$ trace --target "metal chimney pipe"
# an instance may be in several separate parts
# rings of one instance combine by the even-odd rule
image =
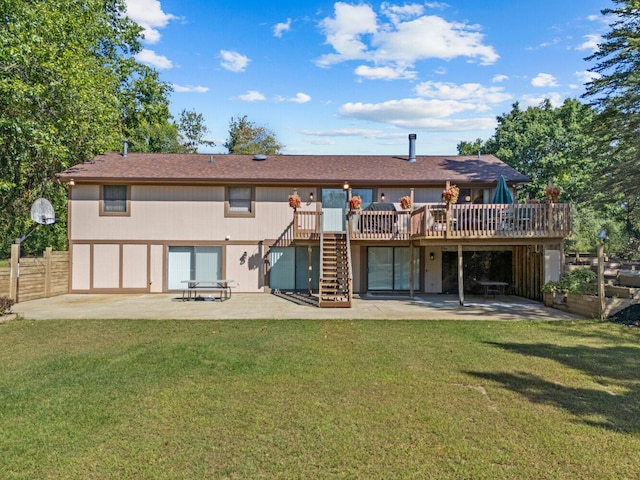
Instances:
[[[125,139],[123,141],[123,157],[127,157],[128,151],[128,141],[129,140]]]
[[[409,141],[409,162],[412,163],[416,162],[415,144],[416,142],[417,135],[414,133],[408,135]]]

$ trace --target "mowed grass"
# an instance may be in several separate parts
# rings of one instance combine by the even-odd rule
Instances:
[[[404,321],[38,321],[15,320],[0,325],[0,478],[155,479],[197,478],[262,479],[283,478],[420,479],[633,479],[640,477],[640,331],[618,325],[586,321],[566,322]]]

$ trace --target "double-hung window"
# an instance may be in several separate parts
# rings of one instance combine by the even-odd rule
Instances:
[[[119,215],[126,216],[130,214],[130,187],[126,185],[103,185],[101,192],[101,202],[100,215]]]
[[[229,186],[226,190],[225,216],[229,217],[240,216],[255,217],[254,206],[254,189],[250,186]]]

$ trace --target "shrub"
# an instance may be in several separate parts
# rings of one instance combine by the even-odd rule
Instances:
[[[597,285],[596,281],[597,277],[596,273],[590,269],[585,268],[583,269],[577,269],[566,272],[559,281],[555,282],[556,281],[547,282],[543,287],[542,291],[546,293],[570,293],[588,295],[592,295],[596,293],[597,289]]]
[[[1,298],[0,296],[0,315],[6,314],[10,313],[12,307],[14,303],[14,300],[8,297],[6,297],[2,296]]]

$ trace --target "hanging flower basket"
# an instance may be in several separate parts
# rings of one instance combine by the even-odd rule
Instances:
[[[353,210],[359,210],[361,209],[362,201],[360,196],[356,196],[352,197],[349,203],[350,205],[350,209]]]
[[[411,197],[409,196],[404,196],[400,198],[400,204],[402,209],[407,210],[411,209],[412,207]]]
[[[558,200],[560,195],[561,191],[560,187],[554,186],[548,186],[546,189],[545,193],[546,197],[548,203],[557,203]]]
[[[448,205],[453,203],[453,204],[457,203],[459,195],[459,187],[453,184],[443,190],[442,195],[443,201]]]
[[[301,201],[300,197],[296,194],[293,194],[288,197],[289,205],[289,206],[295,210],[301,206]]]

